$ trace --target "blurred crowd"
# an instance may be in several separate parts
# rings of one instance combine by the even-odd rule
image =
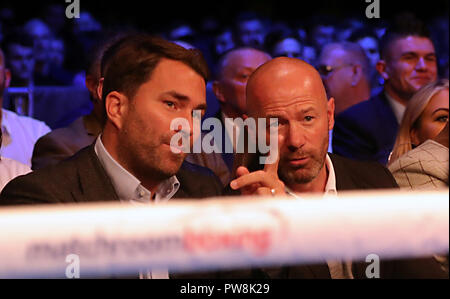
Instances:
[[[316,67],[320,53],[325,46],[330,43],[348,41],[357,43],[362,47],[369,58],[372,78],[371,87],[376,88],[383,84],[375,71],[375,64],[380,59],[379,48],[380,39],[390,21],[384,19],[372,20],[366,18],[348,17],[341,18],[330,15],[313,15],[307,19],[286,21],[272,19],[253,11],[243,11],[238,13],[227,22],[220,21],[213,17],[205,17],[197,23],[180,20],[169,20],[166,26],[157,29],[147,28],[145,31],[162,36],[169,40],[181,43],[187,47],[194,47],[201,50],[212,70],[220,56],[231,49],[246,46],[264,50],[274,57],[283,56],[301,58]],[[20,25],[17,21],[17,12],[10,8],[1,8],[0,13],[0,41],[7,57],[7,66],[11,71],[12,77],[10,86],[25,86],[32,84],[39,86],[60,86],[75,85],[84,86],[84,72],[94,45],[107,36],[122,31],[132,31],[143,30],[132,24],[111,27],[104,25],[89,11],[81,11],[80,18],[68,19],[65,15],[66,7],[62,4],[50,4],[44,9],[42,14],[27,20]],[[440,75],[448,78],[449,62],[449,25],[447,17],[433,17],[427,24],[430,29],[439,59],[438,63]]]

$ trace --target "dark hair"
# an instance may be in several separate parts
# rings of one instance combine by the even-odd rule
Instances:
[[[264,49],[273,56],[273,52],[276,45],[280,42],[291,37],[299,42],[299,44],[303,46],[301,42],[294,32],[288,27],[283,25],[280,25],[275,28],[266,36],[264,44]]]
[[[199,50],[191,49],[188,50],[180,46],[159,37],[151,36],[147,34],[134,34],[120,39],[105,51],[101,63],[101,77],[104,77],[102,96],[104,103],[107,95],[113,91],[123,92],[128,98],[133,98],[137,90],[141,85],[149,80],[153,71],[161,59],[165,58],[182,62],[191,68],[204,78],[205,82],[208,80],[209,72],[207,64]]]
[[[380,55],[383,60],[387,55],[389,46],[395,41],[401,38],[409,36],[414,36],[428,38],[431,42],[431,37],[429,29],[425,25],[422,21],[416,18],[413,14],[409,13],[403,13],[396,16],[390,26],[387,28],[385,33],[382,37],[380,43]]]

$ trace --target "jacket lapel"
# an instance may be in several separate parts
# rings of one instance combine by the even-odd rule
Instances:
[[[78,159],[76,160],[77,176],[78,176],[79,188],[72,191],[72,195],[76,202],[87,202],[110,201],[119,201],[119,199],[112,184],[110,179],[106,173],[97,156],[94,149],[94,143],[88,147],[80,151]]]

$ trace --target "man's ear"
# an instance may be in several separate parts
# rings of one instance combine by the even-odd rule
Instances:
[[[97,86],[97,91],[96,89],[98,99],[102,99],[103,86],[104,78],[102,78],[104,77],[100,78]]]
[[[221,90],[221,87],[219,82],[218,81],[214,81],[212,85],[213,92],[221,104],[224,104],[225,102],[225,98]]]
[[[384,80],[388,80],[389,78],[389,74],[387,72],[387,65],[385,60],[379,60],[376,65],[376,69],[380,75]]]
[[[359,83],[362,78],[363,74],[363,70],[361,66],[362,65],[354,65],[352,68],[352,75],[351,82],[351,86],[355,86]]]
[[[333,129],[334,125],[334,117],[335,105],[335,101],[333,97],[332,97],[328,100],[327,104],[327,108],[328,124],[328,129],[329,131]]]
[[[123,126],[123,125],[126,120],[125,118],[129,108],[129,101],[128,97],[121,93],[116,91],[114,91],[109,93],[106,97],[105,102],[105,106],[106,114],[108,121],[112,123],[116,128],[120,130]]]
[[[5,88],[8,88],[10,84],[11,78],[11,72],[10,70],[6,68],[5,70],[4,68],[4,72],[5,80],[4,79]]]

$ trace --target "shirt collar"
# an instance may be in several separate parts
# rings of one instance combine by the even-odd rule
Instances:
[[[9,111],[5,110],[6,109],[1,109],[2,116],[1,121],[1,128],[3,133],[8,133],[6,134],[10,135],[10,125],[8,121],[8,119]]]
[[[385,94],[385,95],[388,100],[391,107],[397,120],[398,124],[400,124],[402,120],[406,107],[392,98],[386,91]]]
[[[326,169],[327,168],[328,172],[328,176],[327,181],[324,192],[324,195],[337,195],[336,182],[336,178],[334,168],[331,160],[328,154],[326,155],[325,164]],[[301,198],[289,188],[286,185],[285,189],[287,194],[288,194],[295,197],[296,198]]]
[[[101,134],[97,138],[94,148],[99,159],[106,172],[110,178],[120,200],[124,202],[141,203],[150,203],[152,195],[150,191],[143,186],[140,181],[124,168],[108,153],[101,140]],[[167,201],[178,191],[180,184],[175,175],[159,184],[155,193],[155,202],[160,202]]]

